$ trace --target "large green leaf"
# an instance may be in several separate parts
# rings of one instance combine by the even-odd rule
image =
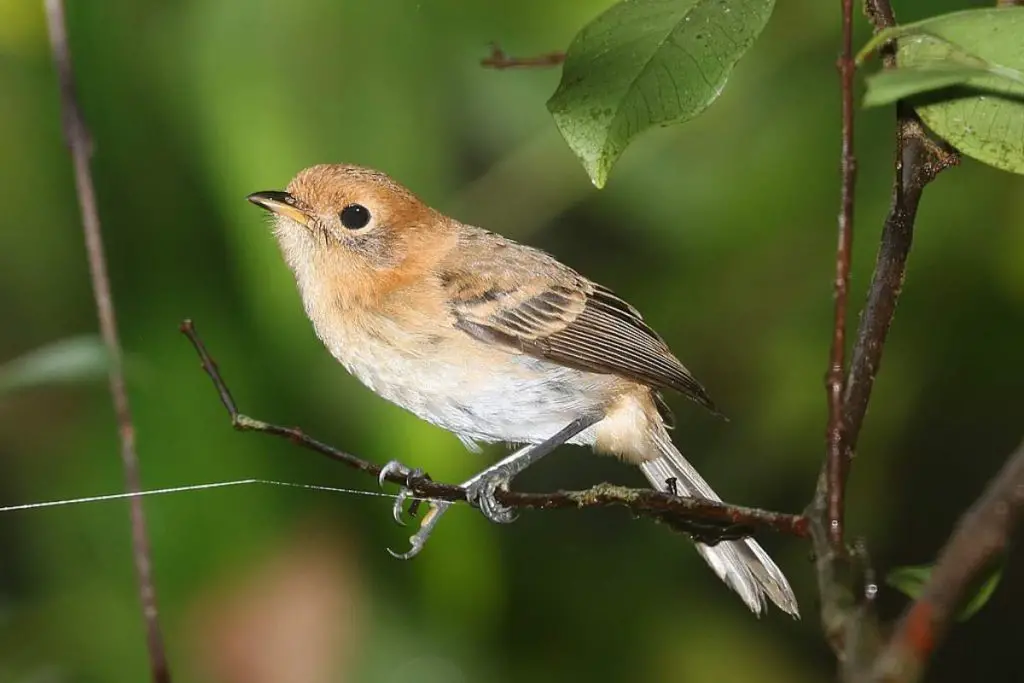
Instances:
[[[86,381],[103,376],[108,368],[108,357],[99,338],[95,334],[61,340],[29,352],[0,366],[0,395],[19,389],[48,384]]]
[[[773,9],[774,0],[622,0],[579,31],[568,50],[560,84],[547,104],[563,137],[581,161],[595,186],[604,187],[609,170],[633,138],[651,127],[688,121],[708,107],[720,94],[733,67],[763,29]]]
[[[888,584],[914,599],[920,596],[931,575],[933,567],[929,565],[917,566],[898,567],[891,571],[885,579]],[[974,586],[975,590],[960,610],[956,619],[964,622],[980,610],[992,596],[1002,577],[1002,565],[999,565]]]
[[[913,103],[919,116],[936,133],[963,153],[1003,170],[1024,174],[1024,7],[971,10],[944,15],[880,32],[860,53],[858,60],[888,40],[897,40],[897,68],[869,78],[865,104],[881,104],[916,95],[920,95]]]

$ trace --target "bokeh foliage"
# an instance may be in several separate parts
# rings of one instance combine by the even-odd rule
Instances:
[[[451,437],[375,397],[342,372],[315,339],[261,214],[242,199],[251,191],[280,187],[303,165],[344,160],[382,168],[445,212],[543,247],[634,301],[724,408],[732,422],[713,420],[674,396],[678,442],[727,500],[797,510],[810,495],[823,450],[824,392],[838,189],[838,6],[782,3],[712,109],[685,125],[641,136],[622,158],[603,192],[593,189],[544,108],[559,72],[495,72],[477,67],[491,39],[522,55],[561,48],[609,3],[271,0],[112,0],[101,4],[69,1],[69,26],[83,105],[97,146],[94,166],[137,422],[144,481],[153,487],[257,476],[373,489],[373,482],[280,442],[232,432],[176,323],[194,317],[246,413],[305,428],[322,439],[381,461],[397,456],[444,479],[461,479],[483,464]],[[148,499],[157,588],[178,681],[287,680],[430,681],[823,680],[835,666],[820,638],[806,546],[771,536],[763,541],[790,575],[807,618],[797,623],[773,613],[758,623],[702,563],[683,538],[615,511],[526,514],[512,527],[495,527],[467,508],[450,514],[424,553],[410,564],[393,561],[383,547],[401,548],[407,532],[392,526],[386,499],[261,488],[241,488]],[[908,280],[861,443],[849,496],[851,533],[865,535],[879,568],[929,562],[951,525],[1020,437],[1024,375],[1015,368],[1024,327],[1024,200],[1019,178],[968,160],[928,188],[921,209]],[[32,0],[0,1],[0,182],[5,198],[0,227],[0,360],[95,328],[69,162],[61,141],[57,95],[40,5]],[[0,515],[0,680],[139,681],[147,671],[124,504],[112,503]],[[104,384],[7,395],[0,404],[0,498],[11,503],[111,492],[121,487],[115,427]],[[1015,557],[988,607],[961,628],[934,666],[933,680],[1010,680],[1021,586],[1012,580]],[[858,114],[859,187],[853,301],[867,284],[891,180],[892,114],[882,107]],[[525,476],[524,487],[585,485],[603,479],[640,484],[638,472],[569,448]],[[949,1],[896,3],[904,22],[963,7]],[[894,614],[904,598],[883,590],[882,609]]]

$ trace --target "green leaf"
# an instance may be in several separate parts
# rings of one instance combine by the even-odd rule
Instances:
[[[108,368],[107,354],[99,338],[93,335],[65,339],[39,348],[11,361],[0,367],[0,395],[20,389],[47,384],[77,382],[95,379],[104,375]]]
[[[967,83],[970,79],[985,75],[986,71],[982,69],[949,65],[931,67],[887,69],[866,78],[867,90],[864,97],[864,107],[887,105],[922,93]]]
[[[918,599],[930,577],[933,567],[929,565],[901,567],[891,570],[886,579],[886,583],[902,592],[912,599]],[[990,599],[1001,579],[1003,570],[1001,563],[982,581],[976,584],[976,589],[967,603],[960,611],[957,617],[957,621],[965,621],[978,612]]]
[[[720,94],[734,66],[764,28],[773,10],[775,0],[622,0],[579,31],[568,50],[560,84],[547,104],[558,128],[596,186],[603,187],[613,164],[635,137],[651,127],[686,122],[707,108]]]
[[[928,127],[964,154],[1001,169],[1024,174],[1024,39],[1024,7],[970,10],[944,15],[880,32],[859,52],[858,61],[888,41],[897,40],[897,68],[869,79],[866,105],[885,103],[904,97],[917,96],[915,110]]]

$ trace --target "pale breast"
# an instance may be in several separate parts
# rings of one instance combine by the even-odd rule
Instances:
[[[369,389],[425,420],[455,433],[464,440],[488,442],[535,443],[550,437],[585,412],[599,410],[614,394],[620,381],[616,377],[580,371],[528,356],[515,354],[476,340],[453,328],[439,335],[414,331],[389,320],[376,320],[372,326],[334,326],[317,332],[331,353]],[[587,431],[572,441],[589,445],[594,437]]]

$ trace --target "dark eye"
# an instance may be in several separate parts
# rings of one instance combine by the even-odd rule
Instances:
[[[340,219],[343,226],[349,229],[359,229],[364,227],[369,223],[371,216],[369,211],[363,206],[359,204],[352,204],[345,207],[340,213]]]

